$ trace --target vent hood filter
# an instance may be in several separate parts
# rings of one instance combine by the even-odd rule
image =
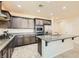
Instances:
[[[1,12],[0,10],[0,17],[7,17],[7,16],[1,13]]]

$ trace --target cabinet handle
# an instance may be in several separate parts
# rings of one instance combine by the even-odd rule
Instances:
[[[45,46],[47,46],[48,42],[45,42]]]
[[[64,41],[64,39],[62,39],[62,44]]]
[[[72,40],[74,40],[74,37],[72,37]]]

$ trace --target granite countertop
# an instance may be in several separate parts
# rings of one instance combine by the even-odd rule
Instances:
[[[34,29],[1,29],[0,27],[0,35],[2,35],[4,31],[8,31],[9,34],[20,35],[35,35]]]
[[[60,34],[62,35],[58,35],[54,36],[52,35],[48,35],[36,36],[36,37],[46,41],[48,42],[61,40],[66,39],[68,39],[74,37],[79,37],[79,35],[74,35],[64,34]]]
[[[24,33],[12,33],[10,34],[17,35],[24,35],[31,36],[35,36],[35,33],[30,32],[28,33],[22,32]]]
[[[10,39],[0,39],[0,52],[6,45],[7,47],[7,45],[11,40],[12,42],[12,40],[15,36],[16,35],[12,35],[11,34]]]

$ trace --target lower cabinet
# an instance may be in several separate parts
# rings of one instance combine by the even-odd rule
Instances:
[[[29,44],[30,42],[30,37],[28,36],[24,36],[24,44]]]
[[[16,47],[25,45],[35,43],[35,41],[36,43],[35,36],[31,36],[23,35],[17,35],[16,38]]]
[[[15,44],[14,45],[15,40],[16,39],[13,40],[9,43],[7,47],[8,53],[8,58],[11,58],[12,54],[14,50]]]
[[[0,52],[0,58],[11,58],[12,54],[14,50],[14,47],[21,46],[29,44],[36,43],[37,41],[35,38],[35,36],[30,36],[22,35],[18,35],[14,37],[11,42],[8,43]]]
[[[16,38],[16,43],[15,41],[16,45],[14,46],[18,47],[16,46],[20,46],[24,44],[23,41],[24,38],[23,37],[25,36],[21,35],[17,35]]]
[[[2,58],[2,52],[0,50],[0,58]]]
[[[8,54],[7,47],[5,47],[2,52],[2,58],[8,58]]]
[[[6,45],[1,51],[0,54],[0,58],[11,58],[15,45],[15,37],[14,37],[11,42]]]
[[[24,44],[31,44],[36,42],[35,37],[36,36],[24,36]]]
[[[0,51],[0,53],[0,59],[2,56]]]
[[[29,43],[33,43],[37,41],[35,41],[35,36],[31,36],[30,39],[31,42]]]

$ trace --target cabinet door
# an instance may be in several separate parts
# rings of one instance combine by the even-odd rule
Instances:
[[[28,36],[24,36],[24,44],[29,44],[30,42],[30,37]]]
[[[30,43],[35,43],[36,41],[34,36],[30,36]]]
[[[51,25],[51,20],[44,20],[44,25]]]
[[[11,58],[13,50],[12,52],[13,48],[12,47],[13,43],[12,45],[13,41],[11,41],[8,45],[8,58]]]
[[[2,58],[2,52],[0,52],[0,58]]]
[[[9,43],[7,47],[8,51],[8,58],[11,58],[14,48],[15,44],[14,46],[15,42],[15,36],[12,41]]]
[[[16,40],[17,42],[16,41],[17,46],[23,45],[23,36],[22,35],[18,35],[16,38]]]
[[[36,41],[34,36],[24,36],[24,44],[29,44],[37,42]]]
[[[8,58],[12,57],[11,56],[11,52],[10,51],[11,49],[9,45],[8,49],[7,53],[8,51]]]
[[[26,28],[34,28],[34,20],[30,19],[28,19],[17,17],[11,17],[13,18],[12,21],[12,27],[15,28],[25,29]]]
[[[9,53],[10,57],[9,55],[10,59],[14,50],[14,39],[10,44],[10,55]]]
[[[3,53],[2,57],[4,58],[8,58],[8,53],[7,48],[4,48],[3,51]]]
[[[11,41],[7,46],[7,57],[10,58],[11,57],[11,53],[10,55],[11,51],[10,53],[11,47]]]
[[[43,25],[43,20],[37,20],[36,18],[36,25]]]
[[[28,26],[28,27],[33,29],[34,27],[34,20],[27,20],[29,21]]]

